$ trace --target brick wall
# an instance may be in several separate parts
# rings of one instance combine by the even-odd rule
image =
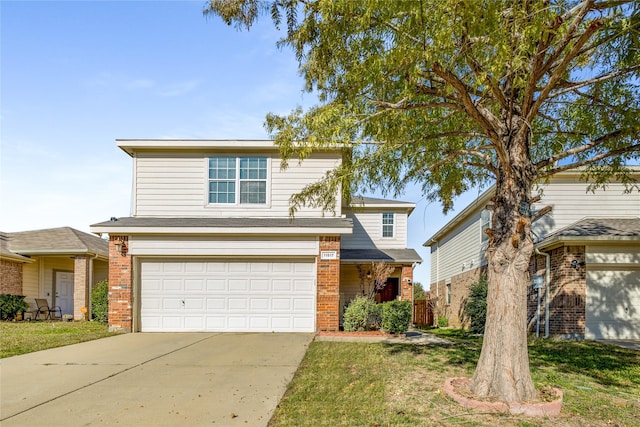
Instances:
[[[551,276],[549,313],[550,317],[550,334],[572,335],[583,336],[585,332],[586,303],[586,283],[585,246],[562,246],[551,251]],[[573,259],[578,262],[577,269],[570,266]]]
[[[0,260],[0,294],[22,295],[23,293],[22,285],[23,277],[23,263],[15,262],[8,260]]]
[[[468,328],[469,322],[464,313],[464,307],[468,299],[469,291],[470,286],[479,280],[480,274],[486,274],[486,266],[477,268],[467,271],[452,277],[450,282],[451,288],[451,302],[447,305],[447,287],[444,280],[437,283],[431,284],[431,296],[435,301],[435,313],[436,321],[439,316],[447,317],[449,326],[461,328]]]
[[[109,330],[132,332],[133,307],[132,302],[132,261],[131,257],[125,249],[124,255],[114,249],[116,242],[124,241],[125,248],[128,243],[128,236],[109,236],[109,275],[108,316]]]
[[[412,301],[413,285],[412,287],[413,279],[413,269],[411,265],[405,265],[401,267],[400,288],[400,299],[403,300]]]
[[[83,307],[88,309],[88,291],[87,287],[88,281],[88,269],[89,261],[86,256],[76,256],[74,260],[74,292],[73,296],[74,304],[73,310],[74,320],[86,320],[86,315],[81,311]]]
[[[317,295],[316,318],[316,329],[319,331],[338,331],[339,327],[339,307],[340,299],[339,295],[340,277],[340,236],[321,236],[319,241],[320,251],[335,251],[339,254],[336,260],[321,260],[320,253],[317,258]]]

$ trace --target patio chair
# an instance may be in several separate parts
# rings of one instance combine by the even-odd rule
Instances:
[[[56,314],[59,313],[59,317],[62,318],[62,312],[60,306],[56,306],[52,308],[49,305],[47,299],[41,298],[35,298],[35,303],[36,301],[37,308],[35,316],[35,320],[37,320],[40,314],[46,314],[45,320],[52,320],[57,317]]]

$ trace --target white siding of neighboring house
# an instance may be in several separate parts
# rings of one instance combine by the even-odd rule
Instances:
[[[588,184],[561,177],[553,180],[548,184],[543,186],[543,198],[539,203],[534,205],[533,209],[537,210],[549,205],[553,207],[552,211],[534,224],[532,230],[538,237],[542,238],[552,232],[570,225],[586,217],[640,216],[640,194],[637,190],[632,193],[625,194],[623,185],[618,183],[610,184],[606,190],[599,189],[594,192],[587,192]]]
[[[342,235],[341,244],[342,248],[361,249],[370,249],[374,248],[387,249],[403,249],[407,247],[407,215],[406,211],[396,211],[380,209],[374,212],[366,211],[345,211],[347,217],[352,218],[354,226],[352,235]],[[395,212],[394,218],[395,226],[393,238],[382,238],[382,212]]]
[[[484,245],[482,244],[481,213],[482,207],[478,207],[470,216],[467,220],[436,244],[431,246],[431,283],[435,283],[476,268],[487,263],[484,254]],[[438,254],[439,250],[439,260],[437,260]]]
[[[131,236],[129,240],[129,254],[139,256],[217,256],[221,257],[228,256],[236,258],[240,256],[268,256],[272,257],[283,256],[289,257],[296,256],[317,256],[319,251],[319,244],[316,237],[298,237],[276,238],[271,236],[262,238],[253,236],[209,236],[205,238],[200,237],[164,236]]]
[[[549,184],[542,185],[543,199],[531,207],[535,211],[549,205],[553,207],[552,211],[533,225],[532,230],[539,239],[559,229],[570,225],[586,217],[638,216],[640,212],[640,195],[637,191],[630,194],[625,194],[623,185],[615,183],[608,185],[606,190],[599,189],[594,193],[586,191],[588,184],[578,181],[577,175],[555,177]],[[431,283],[448,279],[456,275],[485,264],[484,252],[481,242],[481,231],[480,214],[484,206],[480,206],[469,214],[466,220],[443,238],[439,243],[431,246]],[[469,262],[473,260],[473,266],[469,268]]]
[[[234,155],[238,153],[184,153],[168,152],[166,153],[138,153],[134,160],[134,216],[169,217],[281,217],[289,215],[289,198],[294,194],[301,191],[305,185],[313,183],[324,177],[326,171],[338,165],[341,161],[337,154],[314,154],[300,164],[297,160],[290,160],[288,169],[281,171],[281,161],[276,153],[242,153],[241,156],[270,156],[270,166],[267,184],[267,205],[235,205],[229,206],[208,204],[208,155]],[[296,217],[318,217],[323,215],[321,209],[304,207],[296,213]],[[340,215],[340,202],[336,194],[336,214]]]

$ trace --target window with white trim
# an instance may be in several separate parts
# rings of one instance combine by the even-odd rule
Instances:
[[[208,201],[212,204],[267,204],[267,157],[209,157],[209,192]]]
[[[447,283],[446,286],[446,304],[449,305],[450,305],[452,300],[452,296],[451,283]]]
[[[382,238],[394,238],[394,213],[382,213]]]

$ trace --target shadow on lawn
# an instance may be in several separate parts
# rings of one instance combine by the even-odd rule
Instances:
[[[597,382],[606,386],[619,386],[624,387],[634,384],[640,384],[640,352],[591,341],[577,341],[537,340],[529,348],[530,366],[535,369],[545,370],[551,367],[559,372],[584,375],[592,378]]]

